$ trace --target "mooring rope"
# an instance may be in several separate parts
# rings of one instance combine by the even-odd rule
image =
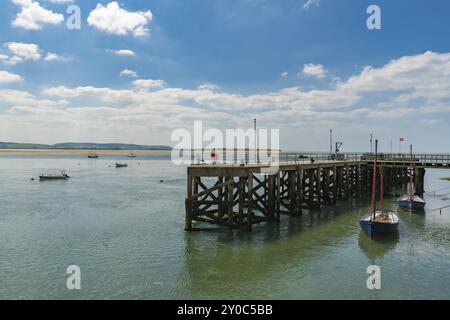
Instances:
[[[430,212],[441,211],[441,215],[442,213],[442,209],[450,208],[450,205],[445,206],[443,207],[430,210],[425,211],[428,212]]]

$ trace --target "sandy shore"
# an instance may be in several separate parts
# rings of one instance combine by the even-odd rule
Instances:
[[[88,155],[90,152],[90,150],[77,150],[47,149],[0,149],[0,154],[37,154],[35,155],[44,154],[69,155]],[[138,155],[170,155],[172,150],[133,150],[134,153]],[[97,150],[96,153],[100,155],[125,155],[129,154],[129,150]]]

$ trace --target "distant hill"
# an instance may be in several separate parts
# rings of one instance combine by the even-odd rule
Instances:
[[[131,144],[109,143],[102,144],[98,143],[61,143],[52,145],[40,144],[19,143],[11,142],[0,142],[0,149],[56,149],[75,150],[73,149],[81,150],[85,150],[93,148],[99,150],[127,150],[131,149],[136,150],[171,150],[172,148],[168,146],[160,145],[139,145]]]

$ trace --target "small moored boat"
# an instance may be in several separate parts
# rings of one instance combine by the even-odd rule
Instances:
[[[91,148],[91,150],[89,154],[88,153],[88,158],[92,159],[96,159],[99,158],[99,157],[95,149]]]
[[[128,166],[127,164],[116,163],[115,166],[116,164],[116,168],[124,168]]]
[[[381,209],[376,209],[376,200],[375,200],[377,176],[377,151],[378,140],[375,141],[375,157],[373,167],[372,196],[371,194],[371,208],[368,214],[359,220],[359,223],[362,229],[371,237],[378,235],[398,232],[399,218],[396,211],[385,209],[383,204],[384,196],[384,192],[383,187],[384,183],[383,178],[383,166],[381,163],[380,175],[381,179],[380,184],[380,205]]]
[[[400,197],[398,200],[399,207],[406,210],[411,211],[423,211],[425,208],[426,202],[420,197],[416,195],[407,195]]]
[[[131,142],[130,146],[130,150],[128,151],[130,151],[128,155],[129,158],[136,158],[137,156],[133,151],[133,142]]]
[[[395,211],[391,210],[383,209],[385,210],[377,210],[373,213],[369,213],[365,218],[360,219],[360,224],[363,230],[370,236],[374,236],[382,234],[393,233],[397,231],[399,223],[399,219]]]
[[[66,173],[65,171],[61,171],[61,173],[51,174],[41,174],[39,177],[40,181],[49,180],[66,180],[70,178]]]
[[[425,207],[426,203],[422,198],[417,195],[414,195],[413,184],[413,179],[414,171],[412,149],[412,144],[410,147],[410,156],[411,160],[410,167],[410,177],[409,190],[409,194],[401,197],[397,200],[400,208],[411,212],[416,211],[423,211]]]

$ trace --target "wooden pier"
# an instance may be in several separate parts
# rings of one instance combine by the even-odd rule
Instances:
[[[189,231],[202,229],[196,227],[195,223],[204,223],[226,227],[230,229],[251,229],[254,224],[262,222],[275,222],[280,220],[281,214],[294,215],[301,215],[303,209],[319,209],[323,205],[333,205],[338,201],[369,195],[373,171],[373,161],[360,156],[360,160],[280,161],[277,165],[277,170],[272,174],[263,173],[268,169],[269,164],[257,164],[253,163],[241,164],[200,164],[187,166],[187,193],[185,201],[186,214],[185,221],[185,229]],[[383,168],[385,189],[386,193],[392,192],[392,187],[406,187],[409,182],[409,160],[400,158],[396,159],[379,160],[378,166]],[[430,167],[430,162],[417,160],[415,164],[413,177],[416,194],[423,196],[425,168]],[[438,167],[450,167],[440,162]]]

